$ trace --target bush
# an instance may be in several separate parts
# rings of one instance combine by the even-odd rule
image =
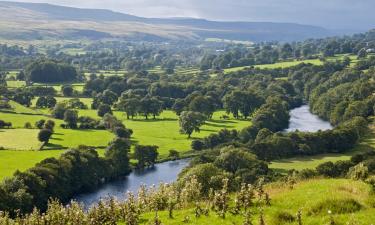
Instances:
[[[330,162],[325,162],[327,163],[323,163],[317,166],[316,169],[319,174],[328,177],[336,177],[338,174],[338,170],[337,172],[334,163]]]
[[[299,177],[297,178],[304,179],[309,179],[314,177],[318,175],[316,170],[308,169],[304,169],[300,171],[299,171],[297,176]]]
[[[358,211],[362,209],[362,205],[355,200],[353,199],[328,199],[318,203],[309,210],[308,215],[314,215],[325,214],[329,211],[331,211],[333,215],[334,214],[342,214],[353,213]]]
[[[106,114],[108,114],[106,113],[112,114],[112,112],[111,107],[107,104],[101,104],[98,109],[98,116],[102,117]]]
[[[24,126],[24,128],[28,129],[32,129],[32,126],[30,122],[26,122]]]
[[[116,127],[114,130],[115,135],[120,138],[130,138],[132,133],[130,130],[122,127]]]
[[[288,212],[284,211],[277,211],[275,215],[273,219],[274,219],[274,224],[278,224],[282,225],[280,224],[292,223],[296,221],[296,220],[295,216],[294,216]]]
[[[168,157],[172,159],[173,160],[175,160],[179,159],[180,155],[180,153],[176,150],[172,150],[174,149],[170,150],[169,149],[169,153]]]
[[[204,143],[202,141],[198,140],[193,140],[191,144],[191,148],[196,151],[200,151],[200,150],[204,149]]]
[[[367,167],[362,163],[359,163],[359,164],[350,168],[348,173],[347,176],[349,178],[355,180],[364,180],[368,177],[369,173],[369,171]]]

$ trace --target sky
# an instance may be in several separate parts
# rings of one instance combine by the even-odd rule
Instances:
[[[321,26],[331,29],[350,29],[355,30],[375,28],[375,0],[9,0],[11,1],[34,2],[41,2],[69,6],[75,7],[109,9],[114,11],[121,12],[144,17],[190,17],[224,21],[256,21],[279,22],[288,22]]]

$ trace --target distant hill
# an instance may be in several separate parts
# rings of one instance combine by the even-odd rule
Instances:
[[[182,18],[171,18],[167,19],[149,18],[144,18],[102,9],[85,9],[60,6],[42,3],[32,3],[6,2],[0,1],[0,38],[7,39],[37,40],[44,39],[72,39],[83,38],[90,39],[119,38],[145,40],[162,40],[175,39],[200,40],[208,38],[215,38],[258,42],[263,41],[293,41],[311,38],[316,38],[328,36],[333,34],[329,30],[315,26],[286,23],[254,22],[226,22],[210,21],[202,19]]]

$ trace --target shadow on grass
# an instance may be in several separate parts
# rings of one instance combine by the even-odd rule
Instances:
[[[167,118],[159,119],[161,118],[152,119],[154,118],[146,119],[141,119],[135,118],[137,119],[129,119],[129,120],[127,119],[123,121],[126,123],[126,121],[130,121],[143,122],[153,122],[168,121],[177,121],[178,119],[171,118]]]
[[[67,149],[69,148],[58,144],[49,143],[47,144],[46,144],[42,150],[62,150]]]
[[[231,125],[217,124],[209,123],[205,123],[205,125],[212,127],[225,128],[233,128],[236,127]]]
[[[316,161],[321,160],[327,157],[337,157],[352,156],[358,153],[361,153],[369,151],[374,151],[375,149],[371,145],[367,144],[367,140],[365,140],[361,143],[357,144],[354,148],[349,151],[344,152],[340,153],[329,153],[321,154],[313,156],[302,156],[284,159],[276,160],[272,162],[277,163],[290,163],[305,162]],[[277,169],[279,168],[274,168]]]
[[[225,124],[228,123],[234,124],[238,122],[231,120],[223,120],[211,119],[209,120],[208,121],[208,122],[219,123]],[[240,121],[239,119],[238,121]]]

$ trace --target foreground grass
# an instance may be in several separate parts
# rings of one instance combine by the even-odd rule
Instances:
[[[368,185],[360,181],[355,181],[343,179],[319,179],[300,182],[290,189],[288,185],[277,183],[269,185],[265,190],[270,194],[271,200],[271,206],[263,208],[265,217],[264,217],[266,224],[297,224],[296,217],[296,213],[301,210],[303,224],[329,224],[330,220],[330,216],[328,210],[332,211],[332,216],[335,224],[347,224],[347,222],[352,222],[349,224],[370,224],[375,221],[374,196],[372,193],[372,188]],[[159,217],[163,224],[173,225],[182,224],[199,224],[222,225],[239,225],[243,224],[243,215],[234,215],[227,213],[226,219],[219,218],[212,210],[208,216],[201,215],[198,219],[194,214],[194,208],[189,209],[174,211],[174,219],[169,219],[167,211],[159,212]],[[361,206],[359,211],[351,212],[351,208],[346,208],[345,202],[348,200],[353,201]],[[251,208],[253,224],[259,224],[259,208]],[[154,218],[155,213],[148,213],[141,216],[141,224],[146,224]],[[291,216],[292,220],[288,221],[282,218],[286,215]],[[332,201],[340,204],[338,206],[331,203]],[[188,222],[182,222],[188,218]],[[200,206],[204,207],[204,203]]]

